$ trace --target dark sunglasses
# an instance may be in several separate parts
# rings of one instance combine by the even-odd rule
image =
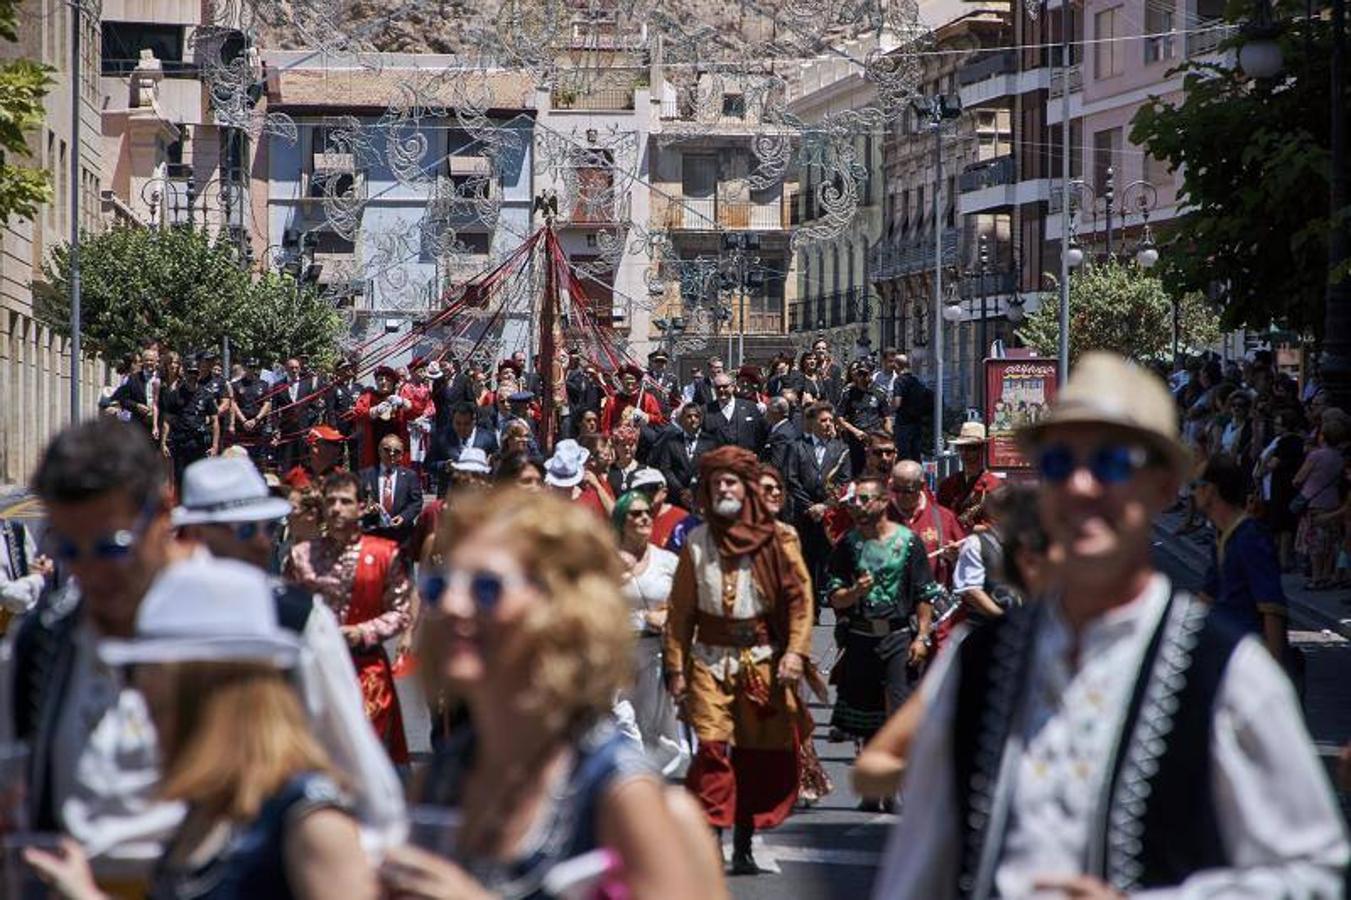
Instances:
[[[1100,484],[1113,485],[1124,483],[1132,478],[1136,471],[1148,465],[1151,461],[1149,452],[1145,448],[1135,445],[1111,444],[1102,446],[1091,452],[1086,460],[1080,460],[1068,446],[1056,443],[1043,449],[1038,459],[1038,467],[1041,477],[1048,482],[1058,484],[1067,481],[1081,466],[1086,467]]]
[[[892,493],[901,494],[916,494],[921,493],[923,489],[922,485],[903,485],[893,484],[889,487]]]
[[[643,507],[645,508],[629,509],[626,513],[627,518],[632,519],[636,519],[643,517],[651,518],[652,514],[649,508]]]
[[[767,483],[762,485],[761,489],[763,494],[770,495],[780,495],[784,492],[782,487],[776,483]]]
[[[243,541],[251,541],[260,534],[264,534],[270,539],[275,539],[282,532],[283,523],[280,519],[260,522],[220,523],[224,527],[229,528],[237,539]]]
[[[874,447],[869,449],[869,453],[874,455],[889,456],[895,455],[897,451],[894,447]]]
[[[437,603],[447,590],[453,587],[464,587],[479,612],[490,612],[496,608],[506,590],[523,584],[526,580],[521,576],[503,574],[486,570],[467,571],[463,570],[452,570],[448,572],[426,575],[419,579],[419,591],[424,601],[433,604]]]
[[[78,542],[49,529],[43,542],[46,555],[58,562],[69,565],[88,559],[106,562],[122,562],[129,558],[142,538],[155,512],[155,505],[147,505],[138,515],[131,528],[112,531],[99,536],[88,542]]]
[[[854,497],[854,504],[860,506],[865,506],[883,498],[883,495],[879,494],[856,493]]]

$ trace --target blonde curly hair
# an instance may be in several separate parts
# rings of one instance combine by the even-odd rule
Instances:
[[[559,731],[589,725],[611,710],[616,692],[632,681],[633,638],[627,622],[628,606],[620,591],[622,569],[613,534],[587,509],[546,492],[532,492],[508,486],[465,497],[447,509],[438,531],[443,559],[468,538],[487,530],[501,535],[501,542],[516,555],[524,571],[547,600],[535,606],[526,617],[523,630],[536,649],[526,708],[540,716],[550,731]]]

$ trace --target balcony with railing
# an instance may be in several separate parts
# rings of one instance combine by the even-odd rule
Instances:
[[[684,198],[673,200],[667,208],[664,227],[674,230],[699,231],[734,230],[769,231],[787,230],[791,227],[793,216],[791,197],[781,197],[773,201],[764,203],[716,198]]]
[[[1217,19],[1199,21],[1193,30],[1188,31],[1186,38],[1186,57],[1191,58],[1215,52],[1224,41],[1233,35],[1236,28]]]
[[[1049,98],[1058,98],[1062,96],[1065,82],[1065,70],[1057,67],[1049,76],[1048,92]],[[1081,64],[1075,64],[1070,67],[1068,74],[1069,87],[1071,94],[1083,91],[1083,72]]]
[[[933,270],[936,251],[933,233],[929,232],[902,242],[889,242],[884,239],[874,244],[869,250],[869,268],[871,280],[875,282]],[[960,228],[943,229],[942,239],[943,247],[942,262],[944,266],[957,265],[960,234]]]
[[[592,87],[577,89],[555,87],[551,92],[551,105],[554,110],[623,111],[635,109],[635,97],[633,88],[617,87]]]
[[[991,271],[983,274],[979,272],[965,275],[959,282],[959,295],[964,299],[973,299],[977,301],[983,296],[989,298],[1012,294],[1017,289],[1017,273],[1010,271]]]
[[[1009,154],[966,166],[959,177],[959,190],[963,193],[969,193],[992,187],[1009,185],[1015,183],[1018,175],[1016,155]]]

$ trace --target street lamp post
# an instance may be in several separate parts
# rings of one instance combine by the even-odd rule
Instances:
[[[980,320],[978,328],[978,344],[976,358],[977,368],[977,396],[980,408],[984,410],[984,379],[981,370],[988,345],[987,303],[988,291],[989,254],[988,250],[987,235],[981,234],[979,240],[978,261],[979,265],[980,313]]]

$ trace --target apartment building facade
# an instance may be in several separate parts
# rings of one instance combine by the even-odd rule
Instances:
[[[808,229],[819,227],[834,235],[803,243],[797,253],[799,285],[797,302],[789,310],[788,328],[800,350],[824,338],[836,359],[847,359],[885,342],[877,287],[871,275],[869,250],[880,240],[884,230],[883,148],[886,126],[875,83],[864,76],[863,61],[871,54],[894,49],[895,42],[888,35],[844,43],[832,56],[802,64],[794,81],[788,107],[791,114],[804,124],[804,163],[799,174],[799,207],[801,224]],[[855,211],[846,223],[832,223],[823,192],[845,189],[856,199]],[[848,186],[842,173],[852,171]]]
[[[0,225],[0,483],[26,481],[48,437],[70,420],[70,343],[33,318],[33,294],[47,286],[43,267],[52,249],[69,240],[72,224],[92,232],[100,228],[99,196],[106,183],[103,171],[99,116],[100,94],[98,77],[100,53],[98,22],[83,10],[76,19],[76,6],[61,0],[29,0],[20,7],[18,42],[0,42],[0,59],[27,58],[52,67],[50,86],[44,102],[44,123],[29,136],[30,159],[23,162],[49,170],[53,190],[52,202],[43,205],[31,221],[14,218]],[[108,372],[96,360],[84,360],[75,376],[82,380],[81,406],[91,410]],[[73,86],[71,57],[76,27],[79,32],[80,76]],[[78,108],[80,123],[78,148],[72,132],[72,112]],[[78,192],[77,222],[71,222],[71,192]],[[78,149],[79,175],[72,176],[70,163]]]
[[[794,144],[792,129],[766,116],[766,110],[782,103],[782,95],[770,96],[780,83],[768,73],[763,76],[701,72],[683,86],[667,81],[659,64],[653,66],[652,89],[656,108],[650,144],[650,230],[660,240],[649,279],[654,321],[680,319],[686,326],[680,342],[684,375],[704,356],[717,353],[734,366],[744,362],[763,365],[776,354],[793,348],[786,336],[789,310],[794,306],[798,290],[797,261],[791,247],[792,230],[797,226],[797,172],[788,167],[771,173],[752,148],[756,140],[784,148]]]

